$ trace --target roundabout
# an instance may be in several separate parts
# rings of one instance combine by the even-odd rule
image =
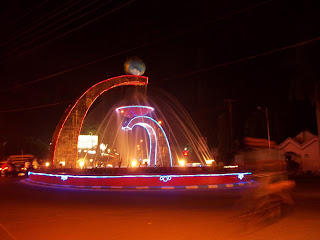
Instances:
[[[183,131],[189,138],[183,141],[192,145],[195,154],[192,159],[191,166],[187,166],[186,158],[189,152],[186,148],[182,151],[180,146],[181,142],[177,141],[169,124],[165,127],[161,126],[162,122],[154,111],[156,110],[148,101],[142,105],[132,100],[129,105],[117,107],[114,111],[118,120],[111,123],[114,129],[122,130],[123,137],[118,146],[122,151],[111,153],[110,147],[106,153],[106,147],[99,153],[92,147],[83,151],[92,154],[96,154],[96,156],[86,154],[82,159],[78,154],[83,152],[79,145],[79,137],[85,117],[95,100],[110,89],[123,86],[146,87],[148,83],[148,78],[140,75],[124,75],[104,80],[92,86],[79,97],[65,112],[57,126],[51,141],[50,158],[52,162],[52,168],[42,169],[43,172],[37,171],[28,172],[29,177],[27,182],[34,184],[72,188],[98,189],[211,189],[239,187],[252,184],[251,172],[220,172],[216,172],[214,162],[207,145],[199,134],[194,136],[181,121]],[[147,136],[144,140],[140,138],[139,144],[136,144],[137,139],[128,137],[138,133]],[[170,113],[166,108],[167,116],[174,115],[174,111]],[[193,132],[198,132],[197,127],[192,125]],[[113,160],[112,164],[108,163],[111,157]],[[121,166],[123,158],[125,166]],[[162,115],[161,118],[165,120],[166,116]],[[141,143],[145,143],[143,149]],[[106,155],[107,161],[103,160]],[[112,150],[116,148],[111,146]]]

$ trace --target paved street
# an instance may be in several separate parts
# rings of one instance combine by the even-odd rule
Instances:
[[[250,231],[244,231],[242,222],[237,216],[237,202],[244,193],[244,189],[213,190],[199,191],[195,190],[181,191],[140,191],[134,190],[130,191],[112,190],[105,191],[89,190],[79,190],[48,188],[25,184],[20,181],[25,178],[0,177],[0,204],[1,208],[0,219],[0,239],[36,240],[51,239],[78,239],[176,239],[265,239],[280,240],[291,239],[319,239],[320,233],[320,194],[319,181],[298,181],[295,194],[296,205],[294,210],[288,216],[273,224]]]

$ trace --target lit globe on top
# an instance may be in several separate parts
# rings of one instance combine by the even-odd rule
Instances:
[[[143,61],[137,57],[130,57],[124,64],[124,69],[127,75],[128,74],[135,75],[139,75],[139,76],[143,75],[146,69],[146,67]]]

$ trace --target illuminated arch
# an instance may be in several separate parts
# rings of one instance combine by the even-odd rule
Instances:
[[[148,83],[148,78],[143,76],[125,75],[104,80],[90,87],[74,104],[70,105],[64,113],[57,126],[52,138],[51,143],[50,154],[55,167],[59,166],[60,161],[65,161],[65,167],[70,167],[75,168],[78,154],[77,143],[78,145],[78,137],[80,133],[84,119],[89,109],[93,103],[100,95],[109,90],[116,87],[128,85],[135,86],[146,86]]]
[[[153,119],[153,118],[146,116],[138,116],[133,118],[128,121],[125,126],[122,127],[123,130],[131,130],[136,126],[141,126],[145,128],[149,136],[150,145],[149,156],[150,162],[150,166],[164,166],[168,165],[162,160],[163,161],[161,163],[157,165],[157,161],[158,157],[157,154],[159,143],[161,139],[162,138],[165,142],[167,146],[169,158],[169,164],[171,168],[172,166],[172,158],[170,146],[169,142],[164,130],[163,129],[158,122]],[[161,131],[161,135],[156,132],[155,128],[156,127]]]

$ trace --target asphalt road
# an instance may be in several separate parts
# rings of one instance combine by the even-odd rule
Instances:
[[[245,195],[246,189],[208,190],[182,190],[178,191],[166,190],[141,191],[135,190],[128,191],[124,190],[80,190],[49,188],[21,183],[22,178],[0,177],[0,240],[14,239],[23,240],[46,240],[57,239],[61,240],[104,239],[161,239],[165,240],[196,239],[245,239],[292,240],[296,239],[315,240],[320,239],[320,181],[299,180],[294,195],[296,204],[293,210],[286,216],[268,225],[251,227],[246,227],[242,218],[238,217],[239,211],[238,202]]]

